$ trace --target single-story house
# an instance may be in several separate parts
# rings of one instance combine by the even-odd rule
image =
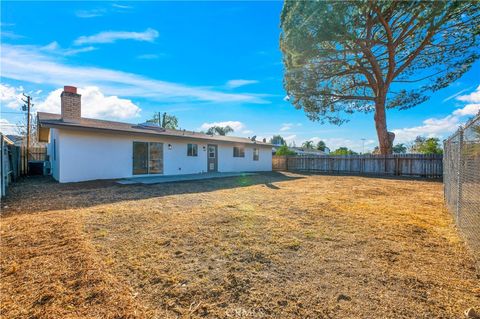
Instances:
[[[38,112],[38,137],[40,142],[48,142],[47,151],[50,163],[52,175],[58,182],[73,182],[102,179],[130,178],[136,176],[189,174],[212,172],[239,172],[272,171],[272,144],[241,137],[209,135],[192,131],[167,129],[145,124],[134,124],[86,118],[81,117],[81,95],[77,93],[76,87],[65,86],[61,96],[61,114]]]

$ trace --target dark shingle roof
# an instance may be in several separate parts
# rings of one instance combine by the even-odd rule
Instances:
[[[104,130],[131,133],[166,136],[169,137],[190,138],[217,141],[233,142],[247,144],[253,144],[270,146],[271,144],[260,141],[253,141],[247,138],[230,136],[208,135],[203,133],[191,131],[166,129],[160,127],[143,125],[141,124],[134,124],[112,121],[84,118],[82,117],[79,121],[71,122],[66,122],[61,119],[61,115],[57,114],[42,112],[37,112],[38,124],[42,127],[66,127],[76,129]]]

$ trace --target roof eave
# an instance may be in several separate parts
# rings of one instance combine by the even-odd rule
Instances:
[[[188,138],[198,140],[202,140],[220,142],[232,143],[270,147],[272,146],[272,144],[261,142],[245,141],[241,141],[225,140],[205,137],[199,136],[193,136],[189,135],[187,136],[168,134],[162,134],[158,132],[134,132],[129,130],[125,130],[113,128],[104,128],[87,126],[74,123],[63,124],[55,120],[43,120],[39,119],[38,124],[42,127],[52,128],[75,129],[86,131],[115,132],[122,132],[128,134],[142,135],[151,136],[157,136],[173,138],[181,138],[179,139]]]

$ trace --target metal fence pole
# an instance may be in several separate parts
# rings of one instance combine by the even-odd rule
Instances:
[[[457,175],[457,191],[456,212],[456,217],[458,225],[459,226],[461,226],[461,210],[462,204],[461,206],[462,192],[462,183],[461,179],[462,175],[462,158],[463,140],[463,136],[464,132],[462,127],[460,127],[458,131],[459,137],[459,146],[457,155],[458,159],[458,168],[456,173]]]

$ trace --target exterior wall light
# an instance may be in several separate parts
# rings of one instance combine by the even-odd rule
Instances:
[[[171,150],[172,150],[172,144],[168,144],[168,149]]]

